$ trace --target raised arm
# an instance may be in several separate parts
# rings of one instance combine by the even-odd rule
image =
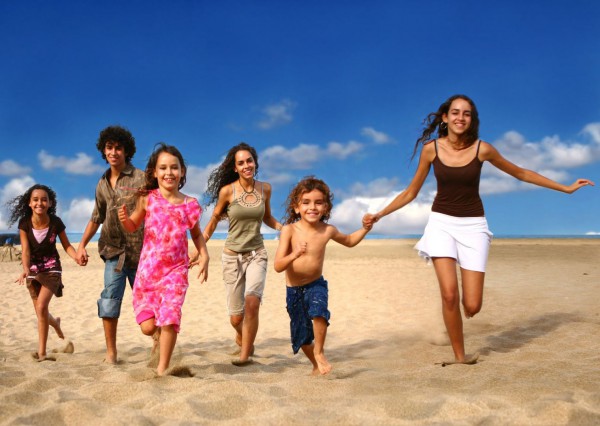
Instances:
[[[145,217],[147,205],[147,196],[142,196],[138,198],[136,208],[129,217],[128,213],[127,208],[125,204],[122,205],[118,212],[118,216],[121,223],[126,231],[131,233],[138,229]]]
[[[539,186],[570,194],[584,186],[595,186],[592,181],[585,179],[578,179],[570,185],[566,185],[559,183],[533,171],[520,167],[509,161],[502,156],[496,148],[486,142],[482,142],[480,149],[480,159],[483,161],[488,161],[498,169],[514,177],[519,180]]]
[[[417,169],[409,186],[397,196],[385,207],[380,211],[374,214],[366,214],[363,218],[363,225],[367,226],[371,226],[383,217],[403,207],[413,201],[419,193],[428,174],[433,160],[435,157],[435,150],[433,142],[423,146],[421,152]]]
[[[334,226],[330,225],[332,230],[332,234],[331,238],[338,243],[347,247],[352,247],[356,246],[359,242],[363,240],[372,227],[372,225],[365,225],[360,229],[350,234],[345,234],[341,232]]]

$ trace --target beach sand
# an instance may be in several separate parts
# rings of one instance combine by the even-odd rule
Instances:
[[[439,291],[432,266],[426,266],[413,249],[414,240],[367,240],[351,250],[331,242],[327,252],[324,274],[329,283],[331,320],[325,351],[334,368],[327,377],[310,377],[311,366],[303,354],[293,355],[289,341],[289,320],[286,312],[284,275],[275,273],[272,264],[277,241],[266,241],[270,258],[266,290],[261,309],[254,364],[240,368],[231,365],[234,335],[226,314],[220,262],[221,241],[208,242],[211,259],[208,282],[200,285],[193,269],[180,332],[172,361],[173,375],[157,379],[147,366],[152,339],[142,334],[134,320],[130,290],[126,291],[118,332],[119,364],[114,366],[103,363],[105,344],[96,305],[102,286],[103,267],[95,244],[90,244],[90,264],[80,268],[61,251],[64,268],[65,297],[52,299],[50,313],[62,318],[62,329],[75,348],[74,353],[55,353],[56,361],[36,362],[29,355],[37,349],[36,319],[27,289],[13,283],[20,269],[18,262],[0,264],[4,293],[0,319],[0,424],[89,424],[112,425],[195,424],[460,424],[600,424],[600,240],[543,239],[539,240],[493,240],[481,313],[464,323],[467,352],[480,352],[478,364],[441,366],[435,363],[453,358],[441,317]],[[63,350],[65,343],[50,329],[49,349]]]

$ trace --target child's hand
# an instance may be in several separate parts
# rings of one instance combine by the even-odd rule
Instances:
[[[19,285],[21,285],[25,284],[26,280],[27,274],[26,272],[22,272],[19,276],[15,282],[16,284],[18,281]]]
[[[118,217],[121,223],[122,223],[126,222],[129,216],[128,213],[127,208],[125,204],[124,204],[119,208],[118,213]]]
[[[379,219],[375,214],[365,214],[363,217],[362,221],[363,227],[369,231],[372,227]]]
[[[195,252],[192,256],[189,257],[189,260],[188,269],[191,269],[193,266],[198,265],[199,261],[199,252]]]
[[[296,259],[306,253],[307,245],[307,243],[305,242],[300,242],[296,244],[293,251],[294,256]]]
[[[200,258],[195,262],[199,265],[200,269],[198,275],[199,280],[200,278],[200,283],[203,283],[207,281],[208,277],[208,259],[206,258]]]

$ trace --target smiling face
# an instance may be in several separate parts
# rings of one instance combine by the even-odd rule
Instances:
[[[30,199],[29,206],[32,209],[33,215],[39,216],[43,216],[47,214],[48,210],[52,205],[52,203],[46,191],[41,189],[36,189],[32,191]]]
[[[459,136],[461,136],[467,132],[471,125],[472,117],[472,106],[467,100],[459,98],[452,101],[452,102],[447,113],[443,114],[442,119],[448,126],[448,135],[453,134]]]
[[[168,191],[174,191],[179,189],[179,183],[181,179],[185,174],[185,171],[182,167],[178,158],[178,157],[166,152],[161,152],[158,156],[154,172],[154,176],[157,180],[158,186]]]
[[[327,212],[330,207],[323,192],[317,189],[313,189],[312,191],[303,193],[297,205],[294,209],[296,214],[299,214],[302,220],[312,224],[319,222],[321,219]]]
[[[250,180],[254,177],[255,173],[256,164],[254,159],[252,155],[249,151],[241,150],[236,152],[235,156],[234,169],[238,175],[246,180]]]
[[[126,165],[126,153],[124,148],[121,144],[117,142],[107,141],[104,150],[104,154],[109,165],[113,168],[120,170],[124,169]]]

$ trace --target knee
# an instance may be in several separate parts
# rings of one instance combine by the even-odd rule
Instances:
[[[458,292],[457,292],[451,291],[453,292],[443,292],[441,296],[443,305],[448,308],[453,308],[459,305],[459,296]]]
[[[146,321],[142,323],[141,322],[140,326],[142,333],[149,336],[153,335],[156,331],[157,327],[155,326],[154,321]]]
[[[234,315],[230,316],[230,324],[235,328],[236,328],[242,324],[244,317],[243,315]]]
[[[478,313],[479,313],[482,307],[482,301],[464,301],[463,299],[463,306],[464,308],[465,316],[469,318],[472,317]]]
[[[260,305],[260,300],[258,297],[254,296],[248,296],[245,300],[245,306],[244,310],[245,312],[245,316],[249,317],[253,317],[257,316],[259,311]]]
[[[35,306],[36,313],[38,317],[47,318],[49,313],[49,309],[47,304],[43,304],[38,301]]]

